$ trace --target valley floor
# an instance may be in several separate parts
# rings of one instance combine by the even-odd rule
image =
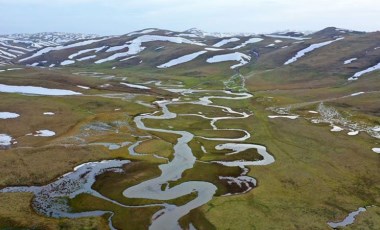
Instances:
[[[153,77],[151,73],[97,70],[78,76],[71,73],[85,72],[79,69],[43,70],[30,68],[9,73],[0,73],[1,83],[9,85],[31,85],[77,92],[82,95],[50,96],[0,93],[0,112],[14,112],[20,117],[0,119],[0,132],[12,138],[11,144],[2,145],[0,153],[0,229],[107,229],[146,229],[152,226],[159,230],[162,222],[186,229],[331,229],[327,222],[341,222],[351,213],[362,207],[367,210],[357,215],[355,221],[344,229],[377,229],[380,217],[380,167],[379,154],[372,149],[380,148],[379,134],[380,130],[378,91],[371,86],[353,85],[338,87],[287,87],[268,88],[266,80],[273,77],[277,71],[238,74],[231,77],[214,77],[207,81],[196,77],[165,76]],[[54,131],[53,136],[38,136],[40,130]],[[100,162],[116,164],[103,167],[94,173]],[[128,81],[129,87],[119,83]],[[82,164],[93,161],[93,166]],[[225,87],[234,91],[224,91]],[[90,73],[98,71],[105,74]]]

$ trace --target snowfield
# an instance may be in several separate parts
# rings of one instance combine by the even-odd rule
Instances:
[[[207,53],[207,51],[200,51],[198,52],[186,55],[183,56],[176,59],[174,59],[164,64],[157,66],[157,68],[168,68],[177,65],[185,63],[195,59],[196,58],[201,55],[205,53]]]
[[[370,67],[369,68],[356,73],[351,77],[347,80],[352,81],[357,80],[358,78],[365,74],[375,71],[380,69],[380,63],[377,64],[377,65]]]
[[[29,86],[16,86],[10,85],[0,84],[0,92],[7,93],[12,93],[31,94],[39,95],[56,96],[75,95],[79,95],[82,93],[75,92],[70,90],[54,89],[50,89],[41,87]]]
[[[224,39],[213,45],[213,47],[221,47],[229,43],[234,42],[240,41],[240,39],[238,38],[232,38],[228,39]]]
[[[341,37],[336,39],[335,40],[323,42],[321,43],[313,44],[306,48],[302,50],[298,51],[296,55],[284,63],[284,65],[287,65],[297,61],[298,59],[302,57],[306,54],[311,52],[315,50],[328,45],[334,42],[344,39],[345,38]]]
[[[237,64],[230,67],[232,69],[242,66],[248,63],[251,59],[251,57],[245,54],[239,52],[235,52],[235,53],[226,54],[218,55],[212,57],[208,59],[207,60],[208,63],[216,63],[230,61],[237,61],[241,63],[239,64]]]

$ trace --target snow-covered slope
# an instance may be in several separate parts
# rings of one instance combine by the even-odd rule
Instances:
[[[60,45],[71,42],[81,40],[89,39],[93,39],[100,36],[92,34],[71,33],[49,32],[43,32],[45,33],[25,34],[16,34],[4,35],[0,35],[0,38],[3,38],[27,43],[36,48],[41,48],[47,46],[53,46]]]
[[[18,34],[4,35],[0,35],[0,63],[8,64],[11,60],[24,55],[35,50],[50,46],[56,46],[75,41],[81,40],[92,39],[98,37],[97,35],[91,35],[68,33],[62,33],[55,32],[51,33],[47,33],[25,34]]]
[[[377,68],[374,64],[379,62],[378,58],[380,54],[379,43],[380,33],[362,33],[334,28],[328,28],[312,34],[288,31],[260,35],[228,33],[209,33],[196,29],[179,32],[154,28],[149,28],[132,32],[119,36],[97,37],[93,35],[46,33],[34,35],[16,35],[0,36],[0,66],[11,63],[36,67],[84,67],[91,65],[103,68],[128,68],[136,66],[154,69],[158,71],[182,71],[181,67],[190,72],[195,73],[200,70],[210,70],[220,68],[239,68],[254,64],[259,68],[289,68],[285,65],[293,64],[291,68],[296,69],[302,66],[324,72],[329,71],[347,75],[350,80],[355,80],[363,74]],[[0,72],[6,68],[0,68]]]
[[[90,61],[91,64],[100,64],[108,62],[125,60],[128,58],[139,54],[147,48],[155,44],[162,43],[184,45],[204,48],[206,45],[196,40],[177,36],[165,35],[159,35],[161,31],[150,29],[141,31],[133,32],[123,36],[118,36],[98,38],[80,41],[58,46],[51,46],[40,49],[28,55],[24,55],[19,59],[19,63],[35,66],[65,65],[70,65],[75,63],[78,61]]]

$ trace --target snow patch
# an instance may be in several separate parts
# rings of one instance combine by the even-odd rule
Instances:
[[[300,58],[304,56],[306,54],[320,48],[328,45],[334,42],[344,39],[345,38],[341,37],[336,39],[335,40],[323,42],[321,43],[313,44],[306,48],[302,50],[298,51],[296,55],[284,63],[284,65],[287,65],[292,63],[296,61]]]
[[[238,38],[232,38],[228,39],[224,39],[213,45],[213,47],[221,47],[229,43],[234,42],[240,41],[240,39]]]
[[[380,155],[380,148],[372,148],[372,151],[376,153],[379,153]]]
[[[234,50],[242,48],[249,44],[255,43],[259,42],[263,40],[262,38],[252,38],[248,40],[240,45],[233,48],[232,49]]]
[[[96,55],[92,55],[88,56],[77,59],[77,61],[82,61],[91,59],[96,58]]]
[[[6,112],[0,112],[0,119],[13,119],[19,117],[20,115],[16,113]]]
[[[207,51],[200,51],[195,53],[194,53],[183,56],[176,59],[174,59],[164,64],[157,66],[157,68],[167,68],[184,63],[188,62],[195,59],[196,58],[201,55],[205,53],[207,53]]]
[[[352,58],[344,61],[344,65],[346,65],[352,63],[352,62],[357,60],[359,58]]]
[[[93,51],[98,52],[106,48],[106,46],[102,46],[104,47],[95,48],[87,49],[79,51],[73,54],[68,57],[70,59],[72,59],[85,53],[91,52]]]
[[[221,51],[225,49],[213,48],[205,48],[205,50],[212,51]]]
[[[275,38],[291,39],[296,40],[301,40],[299,41],[303,40],[307,40],[312,38],[299,37],[295,37],[282,35],[266,35],[264,36]]]
[[[356,96],[366,93],[364,92],[356,92],[358,93],[354,93],[349,96]]]
[[[12,137],[5,134],[0,134],[0,146],[8,146],[12,144]]]
[[[334,125],[332,129],[329,131],[335,132],[339,132],[344,130],[340,127],[338,126],[337,126]]]
[[[0,84],[0,92],[7,93],[13,93],[30,94],[41,95],[56,96],[75,95],[79,95],[82,93],[75,92],[70,90],[54,89],[50,89],[41,87],[27,86],[16,86],[10,85]]]
[[[120,60],[121,61],[125,61],[138,57],[136,56],[130,56],[132,57],[128,57],[124,59]]]
[[[347,133],[349,136],[355,136],[359,134],[359,131],[351,131]]]
[[[144,86],[134,84],[126,83],[121,82],[120,84],[125,85],[132,88],[142,89],[146,89],[147,90],[151,89],[151,88]]]
[[[198,38],[199,36],[195,34],[189,34],[181,33],[183,34],[179,34],[175,36],[182,37],[180,36],[185,37]]]
[[[66,60],[62,62],[61,61],[60,65],[63,66],[74,64],[76,62],[73,60]]]
[[[156,29],[146,29],[144,30],[132,32],[127,34],[127,36],[131,36],[139,34],[144,34],[151,33],[157,31]]]
[[[77,85],[77,87],[88,90],[89,88],[90,90],[90,87],[79,85]]]
[[[380,126],[377,126],[373,128],[371,129],[376,132],[380,132]]]
[[[44,137],[48,137],[55,136],[56,133],[54,131],[46,130],[39,130],[35,132],[34,136]]]
[[[229,68],[233,69],[242,66],[248,63],[251,59],[251,57],[245,54],[238,52],[233,53],[220,55],[217,55],[207,59],[207,62],[210,63],[215,63],[229,61],[236,61],[240,62],[240,64],[234,65]]]
[[[369,73],[380,69],[380,63],[377,64],[377,65],[370,67],[369,68],[356,73],[351,77],[347,80],[351,81],[356,80],[363,75]]]

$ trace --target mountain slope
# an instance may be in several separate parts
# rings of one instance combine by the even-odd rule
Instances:
[[[72,33],[63,33],[54,32],[50,33],[23,34],[0,35],[0,64],[3,63],[3,64],[10,63],[11,60],[30,52],[44,47],[51,46],[56,46],[70,42],[81,40],[90,39],[98,37],[97,35],[76,34]]]
[[[64,34],[59,39],[60,34],[50,34],[29,35],[30,43],[10,40],[10,37],[20,39],[21,35],[7,36],[0,44],[0,54],[3,58],[2,62],[12,62],[30,66],[53,67],[63,66],[78,67],[91,65],[112,68],[147,68],[158,71],[173,71],[184,69],[188,72],[203,70],[205,74],[213,72],[216,66],[224,73],[230,69],[266,69],[281,68],[304,69],[343,76],[347,79],[354,80],[371,70],[376,70],[376,66],[380,61],[380,32],[368,33],[341,29],[333,27],[329,27],[320,31],[306,35],[304,33],[288,31],[262,35],[245,34],[223,35],[203,32],[197,29],[192,29],[181,32],[151,28],[129,33],[125,35],[108,37],[100,37],[68,34]],[[71,42],[57,45],[56,43],[65,41]],[[50,45],[38,49],[41,45]]]

